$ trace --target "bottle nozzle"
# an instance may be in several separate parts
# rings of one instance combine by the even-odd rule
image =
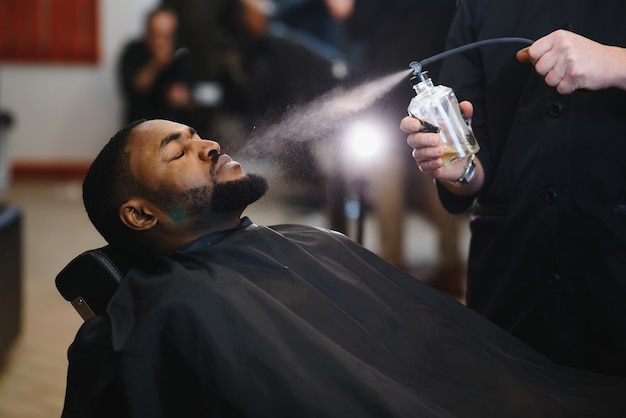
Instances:
[[[421,73],[423,68],[421,63],[417,61],[412,61],[409,65],[409,66],[413,71],[413,75],[417,75]]]
[[[422,71],[423,67],[421,63],[417,61],[412,61],[409,65],[409,66],[412,70],[412,75],[410,79],[412,85],[415,85],[419,83],[427,80],[427,78],[426,71]]]

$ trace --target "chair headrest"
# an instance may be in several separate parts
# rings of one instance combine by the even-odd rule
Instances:
[[[122,279],[134,263],[129,256],[107,245],[103,247],[86,251],[82,253],[69,262],[56,277],[55,283],[58,290],[65,299],[71,302],[83,319],[87,319],[93,316],[106,314],[106,306],[118,287]]]

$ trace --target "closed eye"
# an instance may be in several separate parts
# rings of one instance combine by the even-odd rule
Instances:
[[[180,153],[176,156],[175,155],[174,160],[182,158],[185,154],[184,148],[183,148]]]

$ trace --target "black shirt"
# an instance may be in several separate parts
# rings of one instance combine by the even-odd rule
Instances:
[[[558,362],[610,374],[626,375],[626,334],[623,320],[626,316],[626,166],[622,160],[626,152],[626,92],[615,89],[596,91],[580,90],[565,96],[548,86],[529,63],[518,63],[514,54],[526,45],[517,43],[488,46],[451,57],[444,62],[440,82],[453,88],[460,100],[470,100],[474,106],[472,125],[481,149],[478,155],[485,169],[485,183],[479,195],[460,199],[440,189],[441,200],[449,210],[458,212],[468,209],[477,196],[477,204],[471,224],[472,238],[470,249],[467,302],[469,306]],[[523,0],[515,1],[467,0],[460,3],[448,42],[450,48],[480,40],[502,37],[523,37],[535,40],[562,27],[604,44],[626,46],[626,32],[622,29],[626,14],[626,3],[620,0],[607,1]]]

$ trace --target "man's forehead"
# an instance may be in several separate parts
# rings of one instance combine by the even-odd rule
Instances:
[[[168,120],[160,119],[150,119],[152,120],[147,120],[140,123],[135,127],[135,130],[143,131],[148,132],[152,132],[172,130],[179,130],[188,128],[187,126],[180,123]]]
[[[169,137],[189,130],[190,128],[182,124],[165,120],[149,120],[139,124],[133,129],[129,138],[129,142],[132,142],[133,146],[137,145],[142,146],[159,148],[162,141]]]

